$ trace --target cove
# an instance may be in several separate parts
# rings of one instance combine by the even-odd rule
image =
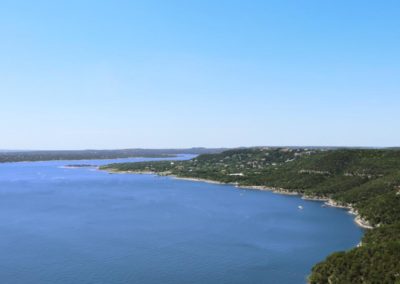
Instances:
[[[312,266],[333,252],[355,247],[361,238],[364,230],[355,225],[352,215],[341,209],[321,206],[321,202],[303,200],[296,196],[279,195],[266,191],[238,189],[233,186],[190,181],[152,175],[110,174],[91,167],[71,168],[63,167],[72,164],[101,165],[121,161],[146,161],[152,159],[136,159],[6,163],[0,165],[0,278],[2,283],[43,283],[47,284],[88,283],[118,284],[123,283],[212,283],[305,283]],[[177,159],[187,159],[191,156],[181,156]]]

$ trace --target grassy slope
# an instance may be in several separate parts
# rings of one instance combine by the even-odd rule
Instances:
[[[363,240],[363,245],[347,252],[341,252],[331,255],[323,262],[315,266],[310,277],[310,283],[396,283],[400,282],[400,150],[396,149],[388,150],[356,150],[344,149],[324,151],[318,150],[288,149],[272,149],[255,148],[247,149],[230,150],[217,154],[202,155],[192,161],[170,162],[160,162],[117,164],[107,166],[108,169],[128,171],[149,171],[186,177],[202,178],[225,182],[237,183],[241,185],[258,185],[283,188],[310,196],[317,197],[331,198],[339,203],[350,205],[375,228],[367,233]]]

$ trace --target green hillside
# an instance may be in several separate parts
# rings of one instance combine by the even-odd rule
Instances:
[[[340,149],[334,150],[312,149],[292,149],[250,148],[230,150],[217,154],[206,154],[189,161],[169,162],[156,162],[113,164],[102,168],[114,171],[155,172],[160,174],[194,178],[207,179],[244,186],[265,186],[299,193],[312,198],[324,198],[334,200],[337,204],[352,207],[364,221],[375,228],[366,233],[361,246],[346,252],[334,253],[323,262],[314,267],[310,276],[310,283],[400,283],[400,149]]]

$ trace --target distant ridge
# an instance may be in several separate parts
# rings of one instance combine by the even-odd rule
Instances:
[[[38,150],[34,151],[0,150],[0,163],[5,162],[36,161],[59,160],[75,160],[98,159],[112,159],[121,158],[144,157],[173,157],[179,154],[191,154],[195,155],[206,154],[212,154],[219,153],[227,149],[224,148],[198,148],[176,149],[145,149],[138,148],[134,149],[106,150]]]

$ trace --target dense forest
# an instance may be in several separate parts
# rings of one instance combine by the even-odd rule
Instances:
[[[173,157],[179,154],[193,154],[218,153],[223,151],[224,149],[193,148],[192,148],[187,149],[135,149],[113,150],[83,150],[45,151],[0,151],[0,163],[9,162],[34,161],[63,160],[75,160],[98,159],[114,159],[121,158],[144,157]]]
[[[308,197],[330,199],[339,205],[347,206],[359,214],[373,229],[367,231],[362,241],[362,245],[349,251],[335,253],[314,267],[309,278],[309,283],[400,283],[400,149],[333,149],[259,148],[249,148],[247,149],[235,149],[213,154],[204,154],[188,161],[169,161],[134,163],[114,164],[103,167],[103,169],[114,171],[147,172],[184,177],[207,179],[244,186],[263,186],[296,192]]]

